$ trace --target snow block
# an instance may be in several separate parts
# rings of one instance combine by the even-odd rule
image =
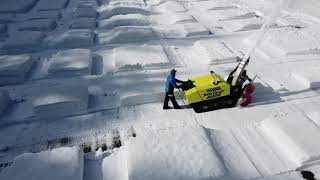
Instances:
[[[49,151],[45,151],[38,153],[25,153],[20,155],[15,158],[13,164],[9,167],[4,170],[0,175],[0,179],[7,180],[22,180],[20,179],[36,180],[83,180],[83,171],[84,161],[82,149],[78,147],[63,147]]]
[[[7,30],[7,26],[4,24],[0,24],[0,33],[5,33]]]
[[[48,19],[39,19],[35,20],[32,20],[26,21],[19,23],[16,24],[18,30],[23,31],[27,30],[34,31],[51,31],[56,28],[57,24],[54,20]]]
[[[102,32],[98,33],[99,44],[118,43],[134,42],[138,42],[147,41],[155,38],[156,36],[151,27],[145,26],[122,26],[114,28],[110,31],[106,32]]]
[[[259,128],[261,133],[269,142],[277,152],[278,152],[286,159],[295,163],[297,169],[298,168],[312,162],[320,159],[320,144],[317,142],[320,137],[320,131],[319,127],[302,113],[296,112],[298,113],[291,113],[287,115],[277,118],[269,118],[265,120],[260,123]]]
[[[116,67],[117,68],[128,68],[131,66],[135,66],[140,65],[144,67],[152,67],[156,66],[158,67],[165,66],[169,66],[170,62],[167,57],[161,45],[145,45],[147,44],[140,46],[132,46],[115,48],[113,51],[113,60]]]
[[[111,18],[103,20],[99,22],[99,29],[102,30],[107,29],[111,29],[120,26],[146,26],[150,24],[150,23],[147,17],[143,15],[139,14],[128,14],[126,15],[116,15],[111,17]]]
[[[141,7],[129,6],[111,6],[105,10],[101,12],[100,13],[99,17],[101,18],[99,19],[107,19],[115,15],[119,15],[134,14],[150,15],[152,14],[149,10],[140,8]]]
[[[251,18],[249,19],[245,19],[231,20],[222,22],[223,28],[231,32],[246,31],[246,30],[259,29],[261,28],[264,22],[264,20],[260,18]]]
[[[28,19],[52,19],[57,20],[61,18],[61,13],[58,11],[53,10],[51,11],[36,11],[35,13],[28,17]]]
[[[211,179],[220,178],[225,175],[226,171],[223,164],[211,143],[204,129],[198,126],[188,126],[175,131],[170,130],[152,131],[141,134],[127,144],[127,157],[128,179],[135,179],[144,180],[151,179],[155,180],[172,179],[196,180],[205,179]]]
[[[49,0],[40,0],[37,4],[36,9],[39,11],[55,10],[59,10],[65,8],[69,0],[53,0],[55,1]]]
[[[46,44],[50,45],[48,46],[59,47],[74,47],[89,46],[94,44],[94,34],[92,30],[84,29],[76,29],[72,30],[69,30],[61,34],[55,35],[50,36],[45,39]]]
[[[72,23],[71,28],[76,29],[94,29],[96,26],[96,22],[95,18],[91,18],[83,17],[82,18],[78,18],[74,19]]]
[[[7,90],[0,90],[0,115],[2,115],[4,113],[8,106],[10,99],[9,94]]]
[[[91,51],[87,49],[70,49],[72,50],[60,51],[58,53],[54,54],[50,60],[50,66],[48,70],[48,72],[49,76],[54,77],[76,76],[77,75],[87,75],[91,73],[91,69],[92,57]]]
[[[31,57],[32,56],[26,55],[18,55],[16,56],[0,56],[0,85],[6,85],[20,83],[24,82],[27,77],[28,73],[31,69],[34,62]]]
[[[221,41],[217,40],[200,40],[196,42],[195,42],[193,46],[193,50],[199,57],[200,63],[203,64],[220,64],[237,62],[237,57],[227,45]]]
[[[28,11],[36,4],[37,0],[2,0],[0,8],[0,13],[24,13]]]
[[[59,87],[47,89],[40,92],[36,95],[33,101],[33,114],[38,117],[46,117],[46,118],[70,116],[79,114],[86,113],[88,108],[88,88],[83,86],[62,86],[64,87]]]
[[[75,11],[76,17],[85,17],[96,18],[97,14],[96,9],[95,11],[94,7],[88,6],[86,7],[78,7]]]
[[[2,47],[5,52],[10,54],[13,53],[21,53],[30,52],[36,50],[38,50],[41,46],[42,41],[45,36],[45,34],[41,32],[35,31],[25,31],[23,32],[17,32],[13,34],[11,34],[9,39],[5,42],[7,43]]]
[[[307,89],[311,88],[312,89],[316,89],[320,88],[320,79],[317,77],[320,77],[320,74],[319,69],[309,69],[311,70],[303,71],[296,71],[291,73],[291,77],[294,79],[292,80],[296,82],[299,84],[304,88]]]

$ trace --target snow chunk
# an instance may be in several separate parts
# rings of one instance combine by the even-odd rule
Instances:
[[[75,30],[69,30],[61,34],[55,35],[50,36],[45,39],[46,44],[49,44],[49,46],[70,47],[76,47],[85,46],[89,46],[94,44],[94,34],[92,30],[82,29],[77,29]]]
[[[73,20],[71,27],[71,28],[76,29],[94,29],[96,26],[96,22],[95,18],[90,18],[84,17],[82,18],[78,18]]]
[[[7,109],[10,99],[8,91],[4,90],[1,90],[0,88],[0,115],[3,114],[6,109]]]
[[[308,88],[315,89],[320,88],[320,79],[319,81],[320,74],[319,69],[309,69],[311,70],[303,71],[296,71],[291,73],[291,77],[293,78],[293,81],[298,82],[303,88],[308,89]]]
[[[35,116],[42,117],[61,117],[74,115],[81,114],[87,111],[88,107],[88,88],[81,86],[65,86],[52,88],[39,92],[34,99],[33,104],[33,112]]]
[[[56,28],[57,24],[54,20],[48,19],[38,19],[36,20],[32,20],[21,22],[16,24],[16,27],[21,31],[25,30],[38,31],[50,31]]]
[[[29,55],[18,55],[16,56],[0,56],[0,85],[5,85],[18,83],[22,83],[26,78],[34,62]]]
[[[69,0],[53,0],[55,1],[49,0],[40,0],[40,1],[37,5],[36,9],[39,11],[56,10],[57,10],[65,8]]]
[[[12,165],[4,170],[0,179],[13,180],[29,179],[30,180],[78,180],[83,180],[83,166],[84,162],[82,149],[78,147],[64,147],[62,148],[54,149],[50,151],[45,151],[38,153],[25,153],[16,157]]]
[[[155,38],[156,36],[153,31],[151,27],[145,26],[119,26],[121,27],[117,27],[110,31],[106,32],[100,32],[98,35],[99,40],[99,44],[115,43],[134,42],[138,42],[150,40]]]
[[[161,4],[157,6],[157,10],[164,13],[173,12],[185,12],[186,10],[181,3],[180,3],[176,1],[168,1],[166,2]]]
[[[127,164],[128,170],[128,175],[129,179],[138,179],[142,180],[149,179],[190,179],[194,180],[201,179],[214,179],[223,176],[226,172],[222,163],[219,159],[215,149],[211,145],[211,143],[204,129],[197,126],[188,127],[182,128],[177,131],[165,130],[149,132],[142,134],[131,141],[128,145],[128,152],[127,156],[128,160]]]
[[[129,6],[116,6],[114,7],[110,6],[109,8],[101,12],[100,13],[100,19],[107,19],[115,15],[119,15],[134,14],[150,15],[152,13],[146,9],[143,9],[139,7]]]
[[[213,17],[215,17],[217,20],[222,21],[230,20],[243,19],[253,18],[257,15],[256,14],[255,12],[244,9],[237,8],[235,9],[230,9],[214,11],[210,11],[208,12],[208,16]]]
[[[307,164],[313,161],[319,160],[320,156],[320,146],[318,140],[320,137],[320,130],[318,126],[309,119],[302,113],[291,113],[278,118],[269,118],[261,122],[259,127],[263,135],[276,150],[281,153],[282,156],[296,164],[297,168]],[[308,131],[302,131],[307,130]]]
[[[95,9],[93,7],[89,6],[87,7],[78,7],[75,11],[76,16],[79,17],[87,17],[96,18],[97,13]]]
[[[50,66],[48,70],[49,72],[49,76],[56,77],[56,76],[63,77],[68,76],[81,75],[85,74],[87,75],[91,73],[91,69],[92,55],[90,50],[86,49],[70,49],[72,50],[59,51],[58,53],[54,54],[50,60]]]
[[[3,48],[6,52],[7,53],[22,53],[32,51],[38,49],[41,45],[42,41],[45,36],[44,33],[36,31],[25,31],[23,32],[17,32],[9,36],[11,37],[6,41],[6,43],[3,47]]]
[[[263,26],[261,25],[265,22],[260,18],[251,18],[249,19],[243,19],[233,20],[225,21],[222,23],[225,30],[226,29],[232,32],[243,31],[255,29],[259,29]]]
[[[36,4],[37,0],[2,0],[0,8],[0,13],[24,13],[28,11]]]
[[[149,24],[150,24],[147,17],[143,15],[139,14],[128,14],[126,15],[116,15],[111,17],[111,18],[103,20],[99,22],[99,29],[103,30],[104,29],[111,29],[118,26],[145,26]]]
[[[0,24],[0,33],[5,33],[7,30],[7,26],[4,24]]]
[[[216,40],[200,40],[196,42],[195,42],[193,46],[193,49],[195,53],[199,56],[198,60],[202,61],[199,63],[204,64],[220,64],[237,62],[237,57],[228,46],[224,43],[220,41]]]
[[[113,51],[114,52],[113,59],[114,63],[117,68],[124,68],[130,66],[140,65],[145,67],[146,66],[168,66],[170,63],[161,45],[145,45],[147,44],[140,46],[132,46],[115,48]]]

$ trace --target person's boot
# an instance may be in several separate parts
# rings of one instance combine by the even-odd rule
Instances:
[[[163,108],[164,110],[169,109],[170,109],[170,106],[163,106]]]
[[[181,109],[181,106],[175,106],[174,109]]]

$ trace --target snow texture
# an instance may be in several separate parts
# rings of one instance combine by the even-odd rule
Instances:
[[[6,85],[11,84],[20,83],[24,82],[27,77],[28,73],[31,69],[34,62],[30,56],[28,55],[18,55],[16,56],[0,56],[0,85]]]
[[[76,29],[94,29],[96,26],[96,22],[95,18],[81,17],[83,18],[78,18],[74,19],[72,23],[71,28]]]
[[[90,50],[86,49],[70,49],[72,50],[59,51],[58,53],[54,54],[50,60],[50,66],[48,70],[49,76],[54,77],[64,77],[69,76],[84,75],[88,75],[91,73],[92,55]]]
[[[0,116],[4,113],[7,108],[9,104],[10,99],[8,91],[4,90],[1,90],[0,88]]]
[[[95,11],[94,7],[90,6],[87,6],[83,7],[78,7],[75,11],[76,16],[79,17],[85,17],[96,18],[97,14],[96,9]]]
[[[99,29],[101,30],[105,30],[114,28],[120,26],[145,26],[150,24],[150,23],[147,17],[143,15],[139,14],[127,14],[125,15],[117,15],[110,17],[112,18],[101,20],[99,23]]]
[[[105,10],[101,12],[100,13],[99,17],[101,18],[99,19],[107,19],[115,15],[119,15],[134,14],[150,15],[152,13],[146,9],[140,8],[141,7],[127,6],[111,6]]]
[[[45,40],[46,44],[50,45],[48,46],[59,47],[72,47],[89,46],[94,44],[94,34],[92,30],[84,29],[76,29],[72,30],[69,30],[65,32],[56,35],[48,36]]]
[[[200,40],[196,42],[195,42],[193,46],[195,52],[199,57],[198,61],[199,60],[201,64],[219,64],[236,62],[237,60],[237,56],[231,51],[229,47],[226,46],[226,44],[218,40]]]
[[[57,24],[54,20],[48,19],[38,19],[36,20],[32,20],[21,22],[16,24],[17,29],[21,31],[51,31],[56,28]]]
[[[2,47],[6,53],[21,53],[33,51],[39,49],[41,46],[42,41],[45,36],[45,34],[41,32],[35,31],[20,31],[22,32],[17,32],[11,35],[10,36],[10,37],[6,42],[4,46]]]
[[[11,167],[7,168],[4,173],[0,174],[0,179],[7,180],[21,180],[22,177],[29,180],[73,180],[83,180],[83,164],[84,162],[82,149],[78,147],[64,147],[62,148],[54,149],[50,151],[45,151],[38,153],[25,153],[20,155],[15,158],[13,163]]]
[[[37,4],[36,9],[39,11],[55,10],[59,10],[65,8],[69,0],[53,0],[55,1],[49,0],[40,0]]]
[[[86,112],[88,108],[88,101],[89,95],[87,87],[79,86],[68,86],[51,88],[38,93],[34,98],[33,103],[33,112],[35,116],[42,117],[60,117],[80,114]]]
[[[0,8],[0,13],[24,13],[28,11],[36,4],[37,0],[2,0]]]

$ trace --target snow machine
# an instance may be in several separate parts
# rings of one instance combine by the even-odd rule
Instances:
[[[210,74],[199,77],[194,78],[183,83],[182,88],[184,95],[185,100],[197,113],[202,112],[219,109],[226,108],[234,107],[238,105],[243,107],[247,106],[253,101],[252,94],[255,90],[255,86],[253,84],[253,79],[251,79],[246,75],[246,71],[244,69],[250,58],[249,59],[241,61],[234,71],[231,72],[226,81],[219,75],[212,71],[211,70]],[[243,62],[244,61],[244,66],[242,66]],[[240,67],[243,70],[239,70]],[[248,79],[249,83],[246,83]]]

